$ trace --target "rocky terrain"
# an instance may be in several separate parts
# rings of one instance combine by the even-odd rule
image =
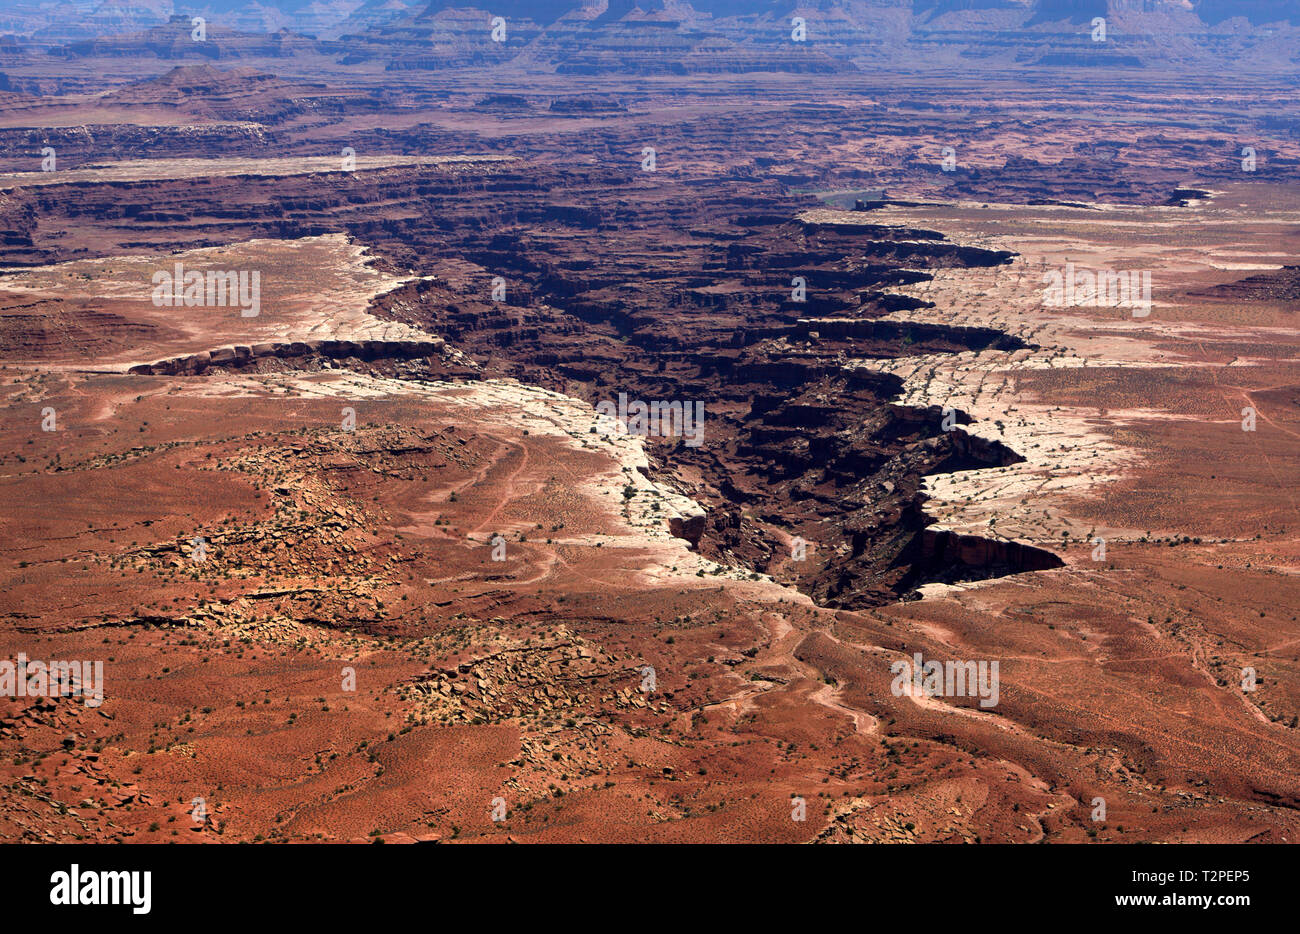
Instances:
[[[353,34],[220,33],[195,57],[180,22],[98,33],[35,57],[23,36],[2,61],[11,88],[0,101],[0,379],[7,417],[0,424],[0,658],[102,660],[103,699],[0,696],[0,839],[15,841],[1291,842],[1300,831],[1295,479],[1300,468],[1296,311],[1300,162],[1291,83],[1267,70],[1206,76],[1199,66],[1272,41],[1203,5],[1101,3],[1120,36],[1156,17],[1198,37],[1182,45],[1132,40],[1105,53],[1141,60],[1080,68],[1060,36],[1088,25],[1087,4],[850,3],[828,7],[806,46],[793,45],[776,6],[719,3],[532,7],[494,44],[480,12],[440,3],[392,17],[352,13]],[[998,700],[893,689],[894,666],[915,656],[999,663]],[[1147,271],[1151,306],[1050,304],[1043,283],[1065,267]],[[601,412],[623,400],[674,406],[703,420],[642,436]],[[979,47],[990,56],[977,83],[954,67]]]
[[[515,59],[548,65],[570,74],[786,71],[823,72],[866,62],[914,62],[918,55],[934,64],[1105,69],[1176,65],[1206,69],[1225,62],[1251,70],[1295,63],[1295,30],[1300,27],[1300,13],[1289,0],[843,0],[814,0],[794,6],[762,0],[525,0],[471,6],[454,0],[393,0],[355,4],[284,0],[274,6],[237,1],[90,6],[52,23],[40,15],[38,4],[16,0],[8,5],[4,29],[34,49],[75,57],[142,55],[158,59],[280,57],[323,52],[351,63],[377,57],[396,70],[445,68]],[[507,20],[507,34],[494,46],[478,41],[495,15]],[[214,31],[204,44],[189,41],[195,15]],[[1096,16],[1107,19],[1105,38],[1093,31]],[[804,19],[803,37],[795,41],[794,16]]]

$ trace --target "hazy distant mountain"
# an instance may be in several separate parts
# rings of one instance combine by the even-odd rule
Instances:
[[[646,15],[697,21],[756,18],[766,20],[789,18],[798,9],[804,16],[822,14],[836,19],[897,18],[926,22],[950,13],[979,19],[982,15],[1013,14],[1026,26],[1057,22],[1086,23],[1096,16],[1154,15],[1192,12],[1208,27],[1239,17],[1254,25],[1280,22],[1300,25],[1300,0],[63,0],[53,8],[48,0],[0,0],[0,32],[70,39],[91,38],[133,31],[167,22],[170,15],[201,16],[236,30],[273,32],[279,29],[325,38],[363,32],[414,15],[428,17],[443,11],[473,9],[545,26],[586,9],[584,18],[607,22]]]
[[[271,33],[284,28],[299,34],[328,37],[338,34],[345,21],[364,28],[402,17],[423,4],[427,0],[199,0],[61,0],[55,5],[46,0],[0,0],[0,32],[31,37],[44,46],[82,39],[94,39],[139,31],[145,28],[166,24],[172,16],[203,17],[207,22],[238,31]]]
[[[350,13],[346,19],[329,30],[321,33],[322,37],[331,38],[338,35],[361,32],[373,29],[384,24],[396,21],[415,12],[424,6],[423,0],[365,0]]]
[[[1195,12],[1206,22],[1213,25],[1234,17],[1243,17],[1254,25],[1275,22],[1287,22],[1300,25],[1300,0],[1200,0],[1194,3]]]
[[[1029,22],[1033,24],[1039,22],[1067,21],[1072,22],[1087,22],[1098,16],[1106,16],[1110,11],[1112,4],[1105,0],[1038,0],[1033,5],[1034,13]],[[1155,7],[1157,3],[1148,3],[1147,6]],[[1137,8],[1141,9],[1143,5],[1139,4]]]
[[[91,10],[80,0],[69,0],[73,15],[54,20],[23,15],[49,0],[0,0],[0,18],[37,48],[70,47],[72,55],[119,50],[108,54],[129,55],[133,46],[163,58],[239,58],[260,53],[252,37],[284,34],[271,51],[277,56],[294,54],[292,35],[328,40],[320,49],[343,65],[369,61],[393,70],[486,67],[507,63],[568,73],[648,73],[796,71],[809,73],[927,61],[954,67],[973,60],[1004,68],[1188,68],[1293,69],[1300,60],[1300,0],[201,0],[104,0]],[[192,15],[205,16],[209,28],[243,35],[237,43],[196,49],[183,44],[159,52],[157,41],[104,43],[110,37],[179,31]],[[507,17],[508,41],[490,44],[486,35],[491,15]],[[806,42],[792,42],[790,19],[796,12],[806,20]],[[1099,15],[1107,19],[1105,42],[1093,39],[1091,21]]]

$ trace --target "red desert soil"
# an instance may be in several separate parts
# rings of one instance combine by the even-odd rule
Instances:
[[[1023,252],[1009,268],[954,270],[919,288],[979,296],[941,312],[1033,332],[1044,349],[1008,365],[946,354],[926,393],[950,381],[981,432],[996,413],[1028,425],[1012,446],[1060,419],[1080,422],[1048,459],[930,478],[946,527],[977,527],[990,512],[1021,541],[1063,540],[1068,567],[961,586],[931,585],[928,599],[864,612],[821,610],[792,588],[726,573],[668,534],[668,519],[694,507],[645,477],[641,441],[608,432],[586,403],[516,384],[415,382],[330,368],[167,377],[101,371],[7,357],[3,529],[7,620],[0,656],[106,659],[106,699],[97,709],[71,699],[8,702],[5,744],[39,752],[5,761],[8,839],[315,839],[716,840],[1087,840],[1094,797],[1108,801],[1103,840],[1288,840],[1296,831],[1296,546],[1293,495],[1300,416],[1279,389],[1300,380],[1273,324],[1204,326],[1223,311],[1185,293],[1234,274],[1210,268],[1168,279],[1180,256],[1176,239],[1146,261],[1156,274],[1157,310],[1142,324],[1100,310],[1036,308],[1032,211],[991,242]],[[927,657],[999,659],[1002,697],[994,713],[968,701],[892,695],[889,663],[917,650]],[[1101,239],[1094,229],[1068,247],[1122,267],[1142,244]],[[936,206],[924,221],[978,239],[984,211]],[[212,309],[177,310],[173,330],[226,334]],[[1276,247],[1295,214],[1278,206],[1254,250]],[[1257,432],[1242,433],[1234,407],[1243,399],[1260,406]],[[339,242],[322,270],[341,275],[358,255]],[[113,313],[140,327],[157,310],[125,301]],[[1142,342],[1167,347],[1161,367],[1133,363]],[[1204,344],[1239,346],[1236,366],[1205,358]],[[305,254],[268,243],[245,245],[291,265]],[[1244,664],[1259,670],[1259,690],[1246,696],[1235,685]],[[10,284],[6,303],[31,293],[37,270]],[[1091,533],[1108,538],[1106,562],[1091,561]],[[57,413],[57,432],[33,432],[47,406]],[[808,800],[808,821],[791,821],[793,796]],[[212,820],[192,821],[193,799],[203,798]],[[496,796],[509,808],[506,822],[488,819]],[[642,693],[645,666],[653,666],[657,691]],[[1063,362],[1089,344],[1087,367]]]
[[[1016,79],[849,70],[843,61],[754,47],[754,61],[816,73],[607,76],[620,45],[555,53],[568,70],[493,78],[429,65],[384,70],[417,39],[370,31],[352,72],[303,39],[280,80],[203,68],[127,83],[134,40],[56,60],[66,98],[25,93],[1,102],[0,255],[0,657],[104,662],[104,700],[0,698],[0,840],[93,841],[1294,842],[1300,831],[1299,367],[1293,268],[1300,253],[1299,146],[1247,105],[1293,98],[1266,81],[1127,85],[1099,71],[1030,90]],[[700,447],[621,434],[592,407],[621,393],[705,402],[709,442]],[[1044,275],[1067,265],[1151,272],[1152,312],[1044,305]],[[259,269],[262,310],[156,306],[151,276],[179,262],[194,270]],[[894,689],[891,665],[913,657],[998,663],[998,703]],[[1260,142],[1261,177],[1244,180],[1225,125]],[[51,82],[44,58],[11,72],[31,91]],[[958,172],[936,168],[956,124],[963,128]],[[38,172],[44,142],[59,149],[59,172]],[[795,535],[811,543],[807,562],[791,560]],[[880,186],[889,200],[843,211]],[[793,277],[808,277],[806,301],[791,298]],[[659,170],[637,168],[652,143]]]

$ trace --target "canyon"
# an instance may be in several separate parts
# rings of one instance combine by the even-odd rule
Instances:
[[[1300,332],[1295,325],[1300,224],[1300,125],[1294,118],[1293,18],[1228,20],[1213,4],[813,3],[807,43],[792,43],[783,8],[718,3],[501,6],[510,38],[493,42],[486,12],[438,2],[381,15],[366,5],[311,36],[215,22],[203,48],[184,17],[85,36],[20,36],[0,53],[0,381],[6,417],[0,423],[0,658],[103,659],[104,698],[0,696],[0,840],[36,842],[1291,842],[1300,831],[1300,689],[1295,482],[1300,470]],[[998,665],[998,701],[891,690],[892,665],[914,657]],[[1152,307],[1054,305],[1043,296],[1053,273],[1075,268],[1149,273]],[[155,300],[156,273],[257,272],[257,308]],[[702,410],[701,444],[670,430],[636,433],[596,410],[621,398]],[[1117,41],[1099,50],[1089,35],[1095,5]]]

